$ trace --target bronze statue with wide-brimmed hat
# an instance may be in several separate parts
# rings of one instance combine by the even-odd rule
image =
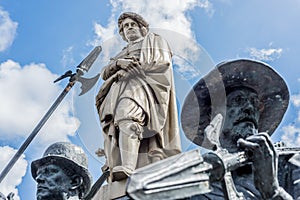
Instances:
[[[265,63],[245,59],[237,60],[220,63],[208,74],[197,82],[185,100],[185,103],[182,110],[181,120],[185,135],[196,144],[205,147],[206,144],[203,144],[204,131],[216,114],[220,113],[225,117],[228,101],[226,97],[229,93],[236,90],[245,89],[252,90],[257,93],[260,107],[259,112],[259,118],[256,124],[258,132],[267,132],[270,136],[272,134],[280,123],[289,104],[289,92],[286,84],[284,80],[275,70]]]
[[[290,200],[300,198],[300,159],[299,148],[293,149],[286,147],[280,147],[273,145],[270,136],[278,126],[283,118],[288,106],[289,100],[288,88],[283,78],[268,64],[258,61],[246,59],[239,59],[220,63],[196,83],[185,99],[181,114],[181,125],[186,136],[197,145],[208,149],[202,156],[199,149],[186,152],[137,170],[130,179],[127,191],[130,196],[139,199],[171,199],[214,200],[251,199],[255,200],[266,199],[281,199]],[[151,173],[154,169],[156,173]]]
[[[251,155],[251,162],[231,172],[234,183],[238,192],[241,192],[246,199],[296,199],[300,196],[298,191],[300,187],[299,182],[300,178],[296,172],[300,170],[299,154],[284,156],[278,167],[278,154],[270,138],[272,134],[281,122],[289,104],[289,95],[288,88],[284,80],[272,67],[265,63],[257,61],[245,59],[240,59],[221,63],[215,67],[212,71],[198,81],[187,96],[182,109],[181,117],[181,121],[184,132],[188,138],[196,144],[203,147],[214,150],[215,146],[213,144],[219,143],[220,146],[230,153],[234,154],[243,151],[248,152],[248,156]],[[214,183],[212,192],[205,194],[192,197],[191,199],[224,199],[222,186],[218,183]],[[207,140],[208,136],[216,139],[215,141]],[[224,120],[220,123],[220,116],[224,116]],[[207,134],[216,134],[218,138],[213,135]]]

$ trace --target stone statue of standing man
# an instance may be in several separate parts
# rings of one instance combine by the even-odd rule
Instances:
[[[181,149],[178,124],[178,120],[173,76],[172,61],[172,54],[167,41],[157,34],[149,32],[149,25],[140,15],[130,12],[125,12],[119,17],[118,22],[119,34],[129,44],[122,51],[112,58],[108,65],[103,68],[101,76],[105,82],[103,84],[96,98],[96,105],[99,115],[104,137],[104,150],[106,158],[106,169],[109,169],[111,173],[111,181],[117,181],[125,179],[132,174],[135,169],[160,160],[173,155],[180,153]]]

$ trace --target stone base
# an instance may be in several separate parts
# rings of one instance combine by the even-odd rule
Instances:
[[[93,200],[108,200],[109,198],[108,185],[105,185],[101,187],[92,199]]]
[[[124,197],[126,197],[126,185],[127,179],[125,179],[121,181],[116,181],[108,184],[101,187],[94,197],[93,196],[92,200],[107,200],[118,199]]]

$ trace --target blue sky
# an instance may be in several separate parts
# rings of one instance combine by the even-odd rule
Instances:
[[[184,1],[152,0],[100,0],[78,1],[64,0],[26,0],[0,0],[0,156],[0,169],[5,166],[9,158],[29,134],[61,91],[67,82],[66,80],[54,85],[53,80],[68,70],[73,70],[95,45],[103,45],[103,52],[86,77],[95,76],[107,62],[110,56],[114,55],[124,45],[117,33],[116,20],[122,11],[134,11],[142,14],[149,23],[153,31],[158,32],[168,40],[174,52],[174,70],[179,111],[186,93],[197,80],[219,62],[240,58],[248,58],[263,61],[270,65],[284,77],[290,90],[291,99],[288,111],[284,119],[272,138],[274,142],[282,140],[291,145],[300,146],[300,69],[298,60],[300,49],[300,0],[255,0],[249,1],[227,0],[188,0]],[[69,141],[82,146],[89,156],[89,168],[95,181],[100,175],[100,168],[104,161],[94,155],[96,149],[103,146],[102,139],[94,104],[94,98],[101,83],[101,81],[86,95],[79,97],[79,86],[74,87],[26,151],[24,156],[0,185],[0,191],[6,194],[13,190],[20,199],[35,199],[36,184],[31,177],[30,168],[31,161],[41,157],[46,147],[56,141]],[[183,151],[196,148],[182,135]]]

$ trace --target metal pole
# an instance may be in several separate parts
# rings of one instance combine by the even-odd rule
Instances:
[[[38,133],[43,126],[55,110],[62,101],[66,95],[68,93],[75,83],[75,81],[71,82],[70,81],[63,91],[58,97],[47,112],[37,125],[29,136],[15,154],[10,161],[2,171],[0,175],[0,183],[1,183],[11,169],[24,152],[25,150],[34,138]]]
[[[67,94],[77,81],[81,82],[82,86],[85,90],[80,93],[83,94],[89,90],[95,84],[99,77],[99,75],[89,80],[82,77],[81,76],[85,73],[83,72],[88,72],[94,62],[102,50],[101,46],[96,46],[89,54],[77,67],[77,72],[73,74],[72,71],[68,71],[63,75],[54,81],[55,82],[56,82],[65,78],[70,77],[68,85],[67,85],[63,91],[58,97],[44,116],[37,125],[32,132],[19,149],[6,166],[2,171],[0,175],[0,183],[2,182],[5,177],[14,165],[24,152],[34,138],[58,106]],[[93,84],[88,84],[91,80]],[[83,86],[86,85],[88,86]]]

